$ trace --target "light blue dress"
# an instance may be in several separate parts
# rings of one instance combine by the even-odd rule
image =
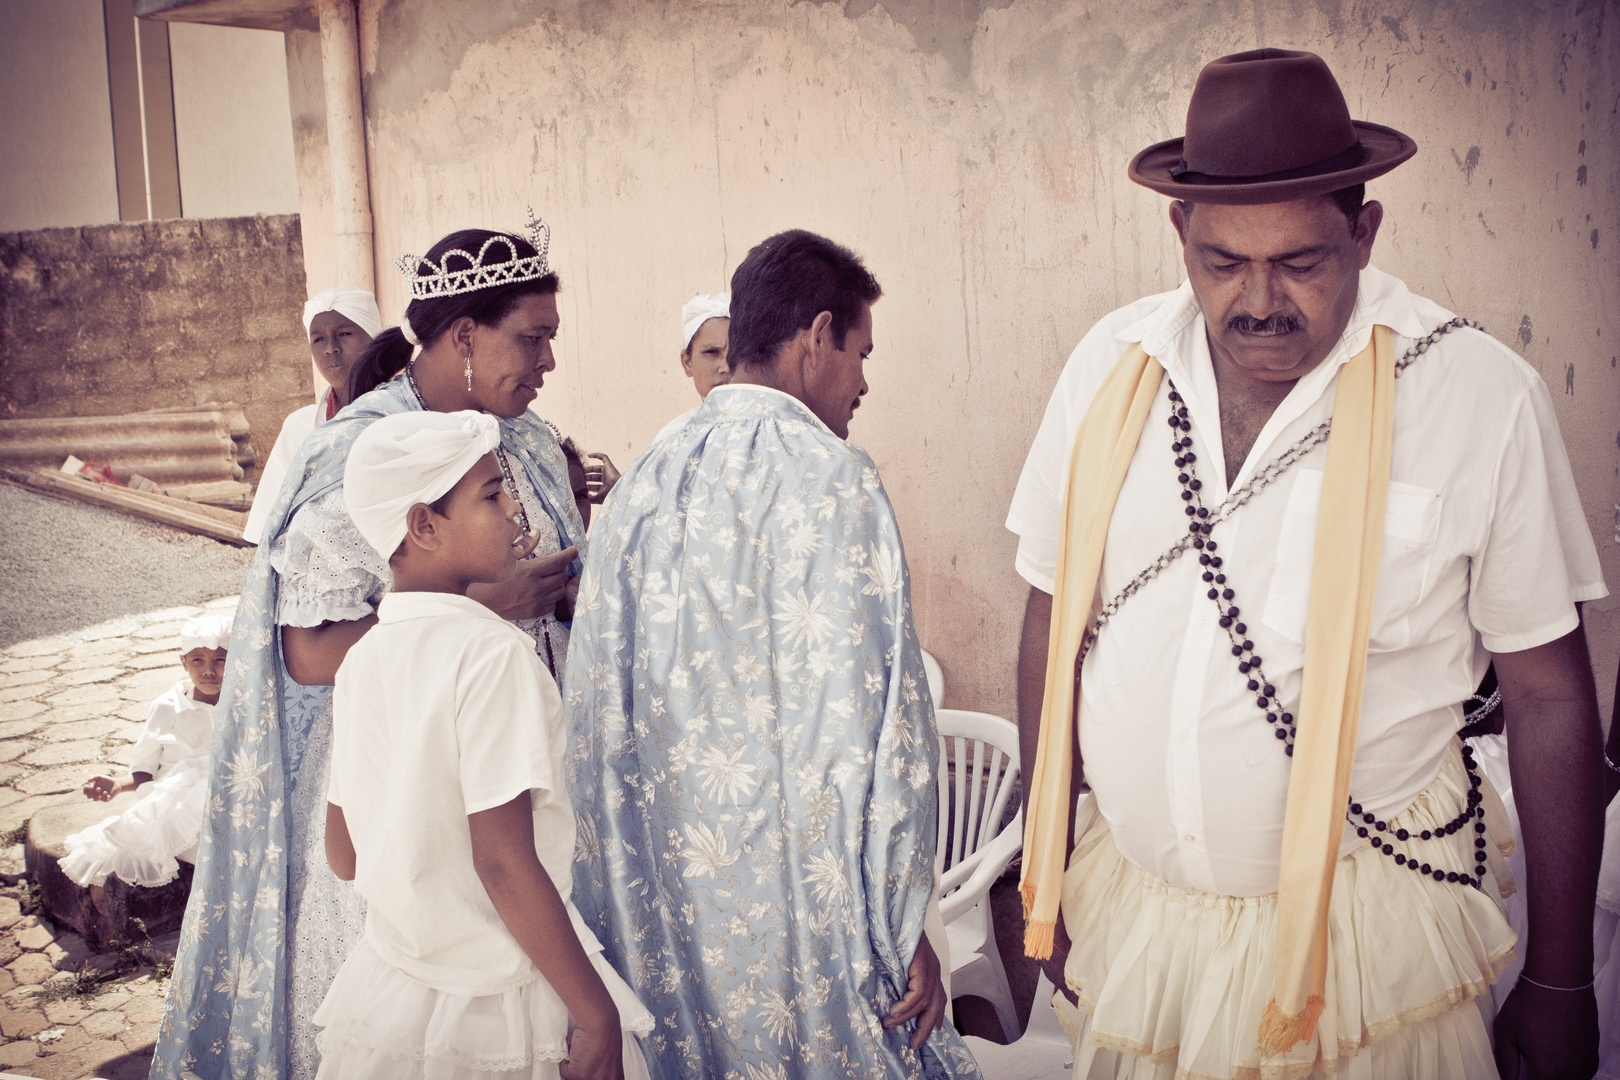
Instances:
[[[949,1023],[933,1034],[920,1057],[907,1046],[915,1023],[884,1032],[880,1020],[904,993],[934,879],[937,734],[909,604],[909,582],[895,516],[868,455],[834,436],[802,403],[776,390],[734,384],[715,389],[688,424],[635,462],[616,485],[595,524],[576,609],[564,694],[571,726],[570,787],[578,820],[575,903],[658,1023],[643,1045],[655,1076],[756,1079],[978,1076],[973,1058]]]
[[[286,556],[285,534],[297,513],[308,508],[317,514],[340,498],[344,462],[359,431],[381,416],[423,408],[401,377],[363,396],[309,436],[295,456],[243,585],[214,727],[207,801],[193,883],[150,1076],[175,1080],[187,1069],[206,1079],[277,1080],[313,1069],[310,1020],[336,970],[360,936],[360,900],[326,866],[324,855],[324,798],[331,723],[331,686],[301,686],[288,677],[281,659],[279,624],[307,625],[311,616],[353,618],[369,613],[379,598],[358,574],[349,591],[331,587],[317,609],[309,607],[313,594],[283,597],[275,560]],[[563,545],[582,543],[585,531],[574,502],[565,459],[550,428],[528,413],[501,421],[501,445],[544,511]]]

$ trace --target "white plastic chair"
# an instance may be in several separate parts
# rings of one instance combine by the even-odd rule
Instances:
[[[922,660],[932,702],[936,712],[942,708],[945,695],[945,685],[943,673],[939,663],[935,657],[926,650],[921,650]]]
[[[1022,1036],[1009,1045],[1000,1045],[980,1037],[968,1036],[963,1040],[974,1055],[986,1080],[1065,1080],[1072,1075],[1074,1061],[1072,1047],[1052,1005],[1054,987],[1043,971],[1038,980],[1029,1022]]]
[[[950,951],[952,998],[970,995],[984,998],[994,1006],[1006,1038],[1016,1038],[1020,1031],[1010,989],[994,936],[988,893],[1022,845],[1022,810],[1003,829],[999,827],[1019,774],[1017,727],[1009,721],[989,714],[942,708],[935,713],[940,737],[940,757],[938,857],[940,907]]]

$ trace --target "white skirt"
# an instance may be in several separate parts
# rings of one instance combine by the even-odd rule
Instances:
[[[166,885],[178,876],[178,860],[195,861],[207,787],[207,760],[205,756],[182,761],[171,774],[146,784],[142,799],[121,815],[114,815],[65,839],[67,854],[59,863],[63,872],[81,886],[102,886],[111,874],[132,885],[151,887]]]
[[[479,997],[439,992],[415,980],[381,958],[364,940],[345,962],[313,1021],[322,1028],[315,1041],[321,1056],[318,1080],[555,1080],[567,1055],[567,1040],[574,1024],[565,1005],[543,976],[513,990]],[[654,1019],[600,953],[592,952],[591,961],[619,1009],[624,1041],[625,1080],[645,1080],[649,1075],[635,1036],[651,1032]]]
[[[1273,1058],[1259,1058],[1259,1020],[1272,991],[1277,896],[1229,897],[1173,887],[1124,859],[1099,813],[1076,845],[1065,879],[1062,913],[1073,944],[1065,969],[1066,980],[1081,1002],[1077,1011],[1059,994],[1057,1008],[1074,1044],[1076,1080],[1282,1080],[1326,1076],[1375,1080],[1496,1080],[1488,1023],[1494,1014],[1489,987],[1514,953],[1515,937],[1502,913],[1497,893],[1507,869],[1491,845],[1484,891],[1423,878],[1363,845],[1339,861],[1330,906],[1326,1005],[1312,1039]],[[1451,821],[1465,804],[1468,786],[1459,755],[1453,752],[1438,777],[1394,823],[1414,833]],[[1474,830],[1466,829],[1451,836],[1409,843],[1405,849],[1441,868],[1472,871]]]

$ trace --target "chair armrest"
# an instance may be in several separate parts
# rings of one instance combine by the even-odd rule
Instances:
[[[1021,809],[1009,824],[995,838],[941,876],[939,883],[941,915],[947,925],[959,917],[984,897],[1021,847],[1023,838],[1023,820]]]

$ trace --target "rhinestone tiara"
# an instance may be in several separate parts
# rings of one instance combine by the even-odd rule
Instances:
[[[476,256],[456,248],[446,252],[438,263],[424,257],[406,254],[395,261],[407,278],[412,300],[452,296],[492,287],[539,279],[550,273],[547,258],[550,236],[549,225],[535,219],[533,211],[529,206],[526,226],[530,241],[537,252],[536,256],[520,257],[511,236],[499,233],[485,241]],[[505,246],[510,257],[505,261],[485,263],[485,255],[494,246]],[[449,270],[450,260],[458,257],[467,264],[464,269]],[[420,274],[421,267],[428,267],[432,273]]]

